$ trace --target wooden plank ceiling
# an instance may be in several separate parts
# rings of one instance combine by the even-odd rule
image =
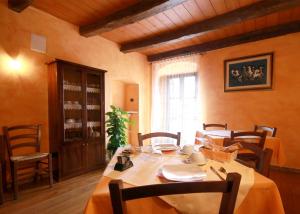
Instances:
[[[167,10],[127,25],[119,27],[110,31],[99,34],[99,35],[117,43],[121,45],[127,43],[148,38],[168,32],[175,31],[189,25],[221,15],[245,6],[257,3],[260,0],[187,0]],[[204,43],[240,34],[286,23],[300,19],[300,6],[294,6],[265,16],[248,20],[242,20],[238,23],[233,24],[213,30],[185,39],[179,41],[166,43],[152,47],[139,48],[139,52],[149,56],[160,53],[185,47]],[[119,11],[133,6],[142,1],[134,0],[83,0],[79,1],[69,0],[36,0],[31,4],[35,7],[62,19],[79,26],[91,24]]]

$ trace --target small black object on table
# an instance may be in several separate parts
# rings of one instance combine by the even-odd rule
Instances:
[[[132,161],[131,161],[129,156],[125,156],[126,155],[122,156],[117,156],[118,161],[117,162],[115,165],[114,170],[121,171],[123,171],[133,166],[133,165]]]

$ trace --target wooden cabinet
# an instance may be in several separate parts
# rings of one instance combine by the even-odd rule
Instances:
[[[61,168],[62,166],[61,171],[62,176],[70,176],[75,175],[80,172],[83,172],[85,169],[85,157],[87,154],[82,142],[75,142],[68,145],[63,145],[61,148],[60,154]]]
[[[87,168],[90,170],[95,169],[95,167],[102,163],[105,160],[101,159],[104,158],[100,156],[97,154],[101,153],[102,149],[101,145],[95,141],[90,141],[92,142],[88,143],[86,148],[89,155],[87,156],[86,157]]]
[[[105,144],[104,103],[104,75],[106,71],[60,60],[56,60],[48,65],[49,69],[48,88],[49,92],[48,96],[49,102],[49,133],[50,149],[54,158],[53,164],[55,178],[62,179],[74,176],[90,170],[98,168],[105,164]]]

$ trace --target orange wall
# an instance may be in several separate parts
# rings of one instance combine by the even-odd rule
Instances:
[[[126,87],[125,92],[126,90],[125,99],[125,110],[128,111],[139,111],[139,85],[135,84],[126,84]],[[130,100],[133,99],[133,101]]]
[[[111,104],[124,110],[125,110],[125,83],[122,81],[114,80],[116,81],[112,81],[111,86],[113,89],[111,93],[111,99],[112,103]]]
[[[112,105],[116,106],[126,111],[127,111],[131,112],[129,117],[132,122],[133,120],[133,123],[128,126],[128,133],[127,131],[128,140],[127,142],[134,145],[138,146],[138,140],[137,136],[139,131],[139,117],[138,113],[139,107],[139,85],[137,84],[126,83],[122,81],[113,81],[111,86],[115,89],[113,90],[112,91]],[[132,103],[130,100],[132,97],[134,100]],[[133,111],[135,112],[133,114],[132,111]]]
[[[88,38],[80,36],[78,32],[78,27],[68,23],[36,9],[30,7],[19,14],[7,9],[6,1],[1,1],[0,6],[0,96],[1,103],[0,108],[0,126],[28,123],[40,123],[44,125],[43,132],[43,141],[42,150],[48,150],[48,110],[47,67],[45,63],[57,58],[66,60],[102,69],[109,71],[105,74],[106,82],[106,111],[109,110],[109,105],[113,103],[112,91],[119,89],[111,83],[115,80],[139,84],[142,94],[140,102],[141,110],[141,115],[140,120],[143,121],[140,126],[141,131],[149,130],[149,116],[150,76],[150,66],[145,56],[137,53],[127,54],[120,53],[118,45],[99,36]],[[30,50],[30,39],[31,33],[41,34],[47,37],[47,50],[46,54],[37,53]],[[7,59],[9,59],[9,55],[17,56],[22,60],[25,65],[19,73],[12,72],[7,66]]]
[[[199,57],[199,71],[201,102],[201,118],[207,122],[227,122],[229,125],[229,129],[241,129],[252,130],[255,124],[263,124],[278,127],[278,137],[280,137],[285,147],[287,159],[286,166],[296,168],[300,168],[300,72],[300,33],[299,33],[232,47],[210,52]],[[230,92],[224,93],[224,60],[239,57],[258,54],[267,52],[274,52],[273,86],[273,90],[265,90]]]
[[[131,111],[130,118],[130,119],[132,122],[129,126],[129,143],[133,145],[138,146],[138,138],[137,138],[139,131],[139,127],[140,123],[139,118],[139,85],[135,84],[126,84],[125,91],[126,91],[125,96],[125,110],[127,111]],[[130,101],[130,99],[133,99],[133,101]]]

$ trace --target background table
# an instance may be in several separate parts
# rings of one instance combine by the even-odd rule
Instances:
[[[267,136],[266,139],[265,144],[265,148],[269,148],[273,150],[273,152],[271,164],[281,166],[285,164],[286,159],[283,145],[282,144],[280,138]],[[225,138],[230,138],[231,132],[231,130],[203,130],[201,131],[197,131],[196,136],[197,137],[204,137],[217,144],[218,145],[223,145],[224,139]]]

